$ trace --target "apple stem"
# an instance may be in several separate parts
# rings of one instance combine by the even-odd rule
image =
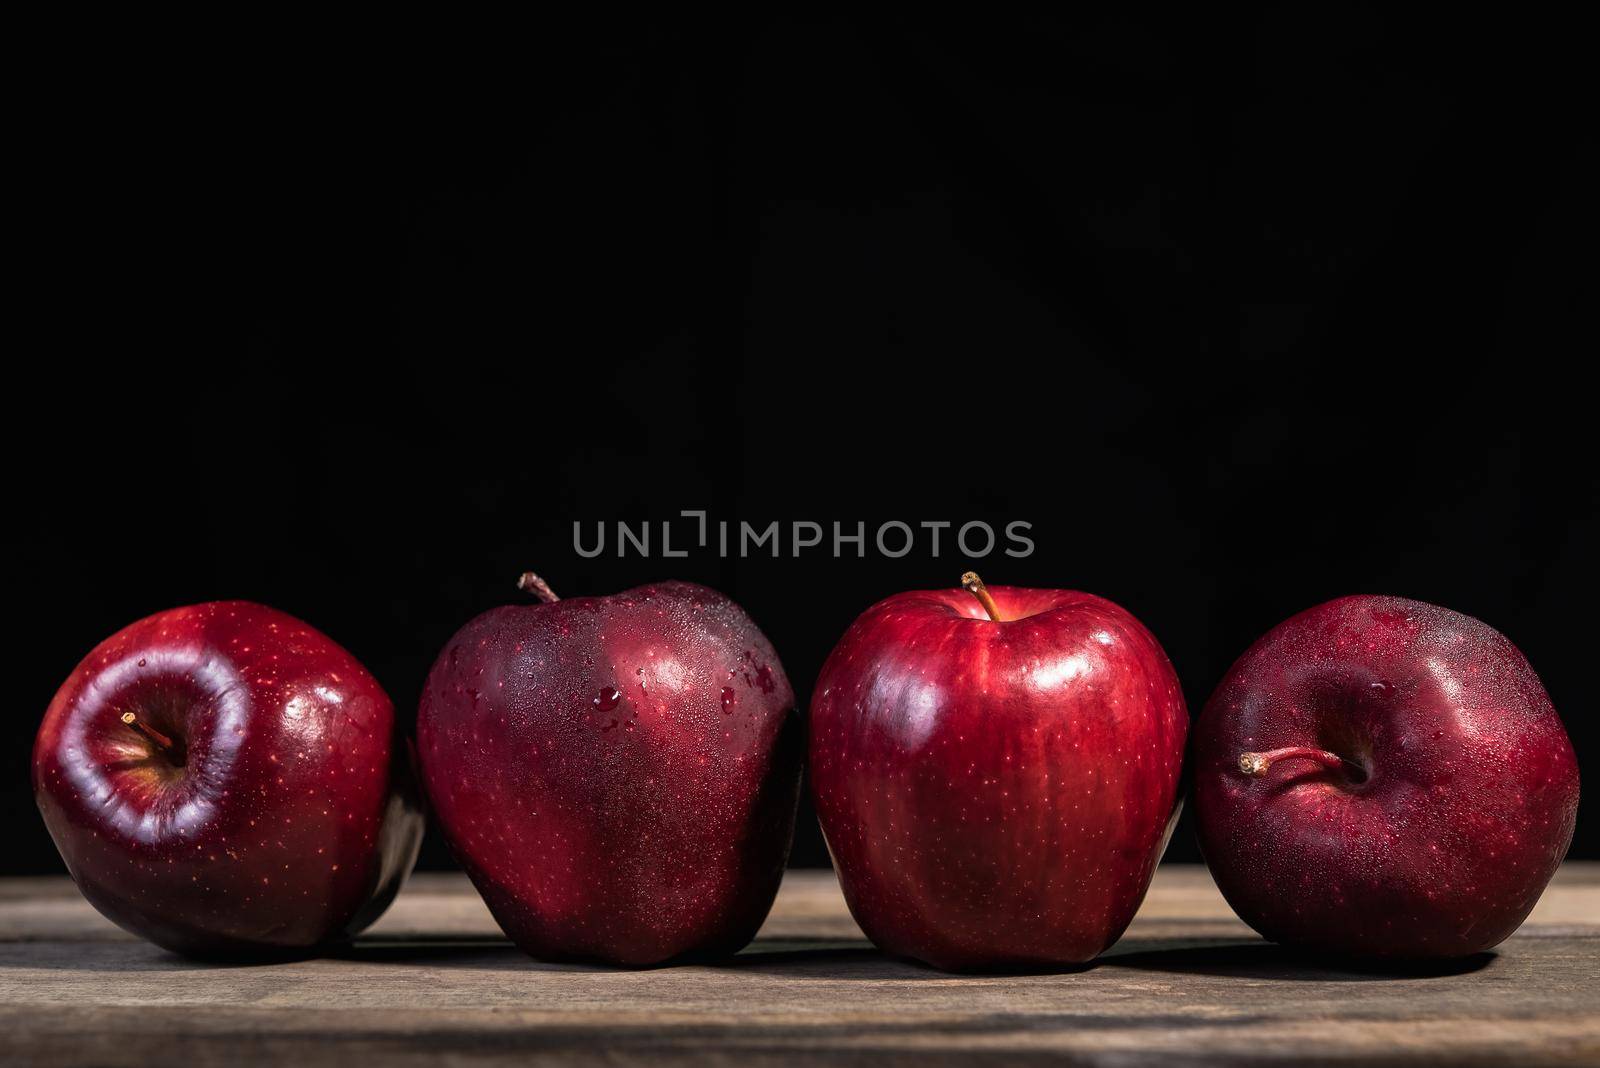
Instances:
[[[548,604],[558,601],[559,597],[543,579],[535,573],[530,571],[522,573],[517,582],[518,589],[535,595],[544,603]]]
[[[1344,771],[1346,762],[1339,756],[1331,751],[1305,746],[1291,746],[1263,752],[1245,752],[1238,757],[1238,768],[1245,775],[1256,777],[1263,776],[1272,764],[1285,759],[1310,759],[1336,771]]]
[[[960,581],[963,587],[973,594],[983,607],[991,620],[996,621],[1004,621],[999,608],[980,577],[974,572],[970,571],[963,574]]]
[[[136,715],[132,712],[125,712],[120,717],[121,722],[129,726],[156,745],[159,751],[166,753],[171,751],[175,746],[173,739],[156,729],[139,721]]]

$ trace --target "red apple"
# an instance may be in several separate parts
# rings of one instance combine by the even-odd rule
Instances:
[[[1433,605],[1394,597],[1352,596],[1323,604],[1282,622],[1254,644],[1230,670],[1198,720],[1194,756],[1195,802],[1201,846],[1219,887],[1240,917],[1271,941],[1339,953],[1404,958],[1451,957],[1484,951],[1508,937],[1529,913],[1561,861],[1571,840],[1579,794],[1576,758],[1559,718],[1532,668],[1511,641],[1480,621]]]
[[[1187,718],[1179,681],[1159,644],[1132,615],[1109,601],[1077,591],[986,588],[969,572],[965,589],[903,593],[880,602],[855,620],[822,669],[811,705],[810,766],[815,803],[849,907],[863,930],[883,949],[951,970],[1048,966],[1089,960],[1111,945],[1130,922],[1148,886],[1177,814]]]
[[[169,949],[194,956],[298,954],[361,930],[386,909],[414,862],[422,830],[421,815],[406,791],[390,699],[361,664],[327,637],[295,618],[258,604],[233,600],[172,609],[134,623],[106,639],[79,664],[51,702],[36,739],[32,765],[36,799],[49,830],[79,889],[98,910],[125,929]]]
[[[419,759],[437,823],[506,934],[533,956],[645,966],[688,956],[731,954],[751,940],[774,899],[791,844],[802,754],[793,692],[771,645],[741,608],[714,590],[672,581],[609,596],[559,599],[530,574],[519,584],[546,603],[494,608],[464,626],[443,649],[426,681],[418,719]]]

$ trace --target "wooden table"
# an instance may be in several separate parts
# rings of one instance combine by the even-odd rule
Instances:
[[[221,967],[191,963],[132,939],[99,918],[63,878],[0,880],[0,1064],[30,1064],[372,1064],[493,1061],[761,1063],[810,1058],[878,1065],[986,1058],[1011,1063],[1048,1059],[1078,1064],[1351,1063],[1600,1064],[1600,864],[1568,864],[1523,929],[1491,956],[1428,975],[1359,972],[1302,959],[1262,942],[1233,917],[1201,867],[1165,866],[1128,935],[1094,967],[1055,975],[954,977],[875,953],[850,919],[830,872],[792,871],[761,937],[739,957],[721,966],[629,971],[537,964],[503,940],[472,888],[459,875],[419,875],[370,934],[334,958],[265,966]]]

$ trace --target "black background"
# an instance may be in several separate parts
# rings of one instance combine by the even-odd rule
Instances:
[[[265,601],[315,623],[367,663],[409,717],[432,656],[475,613],[516,598],[514,576],[532,566],[566,594],[605,593],[666,576],[711,583],[744,604],[778,647],[803,702],[826,653],[859,610],[901,588],[951,585],[970,562],[956,552],[741,559],[579,558],[572,523],[660,521],[697,507],[731,522],[1029,521],[1035,554],[975,561],[991,583],[1088,588],[1133,610],[1165,643],[1196,712],[1234,657],[1280,618],[1337,594],[1384,591],[1434,601],[1485,619],[1515,640],[1541,673],[1588,771],[1600,744],[1593,708],[1596,505],[1591,389],[1580,382],[1595,345],[1576,281],[1593,269],[1575,31],[1558,25],[1400,24],[1339,9],[1316,14],[1085,16],[1052,22],[636,24],[444,33],[431,26],[217,30],[195,49],[160,31],[65,54],[36,107],[22,310],[46,328],[11,367],[8,661],[12,703],[0,768],[9,829],[0,871],[61,870],[27,788],[30,739],[55,688],[94,643],[134,618],[177,604],[235,596]],[[1572,853],[1600,857],[1600,820],[1590,790]],[[795,862],[827,863],[809,807],[802,811]],[[1185,826],[1168,857],[1198,857]],[[450,863],[431,832],[423,864]]]

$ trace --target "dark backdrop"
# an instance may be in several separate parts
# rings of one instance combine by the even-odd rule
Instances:
[[[1318,15],[1090,17],[1026,24],[820,22],[497,29],[250,27],[190,49],[159,28],[64,53],[22,168],[35,180],[21,304],[46,327],[36,348],[13,354],[8,422],[11,710],[0,760],[9,871],[59,870],[26,784],[30,739],[53,690],[94,643],[133,618],[180,603],[235,596],[270,602],[327,630],[368,664],[409,715],[434,652],[471,615],[517,597],[511,580],[532,566],[567,593],[599,593],[674,575],[716,585],[745,605],[778,647],[802,700],[833,641],[866,604],[905,587],[953,584],[967,560],[920,550],[905,558],[579,558],[572,522],[664,520],[693,507],[734,522],[1029,521],[1035,554],[983,562],[990,582],[1087,588],[1125,604],[1163,640],[1196,710],[1238,652],[1284,616],[1340,593],[1392,591],[1483,617],[1518,642],[1541,673],[1589,771],[1600,748],[1592,697],[1597,515],[1592,399],[1577,370],[1595,351],[1575,279],[1592,268],[1591,175],[1576,168],[1587,129],[1571,27],[1406,25],[1331,9]],[[1600,857],[1600,820],[1589,792],[1573,852]],[[808,808],[794,848],[797,863],[827,862]],[[1186,826],[1168,855],[1197,857]],[[431,835],[423,863],[450,862]]]

